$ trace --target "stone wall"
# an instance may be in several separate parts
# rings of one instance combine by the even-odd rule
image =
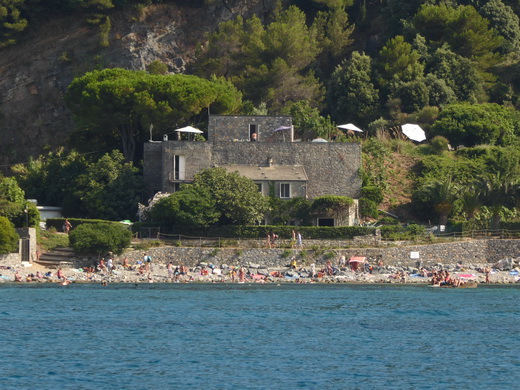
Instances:
[[[287,143],[237,142],[233,143],[225,142],[197,142],[167,141],[162,143],[162,169],[158,168],[153,153],[159,153],[155,144],[145,144],[145,182],[150,183],[157,183],[157,177],[162,174],[162,191],[172,192],[173,184],[169,182],[170,173],[173,168],[173,155],[184,155],[186,163],[185,174],[186,180],[192,180],[194,174],[200,170],[218,165],[241,165],[258,166],[267,165],[267,159],[272,158],[274,165],[302,165],[308,175],[307,194],[309,198],[325,195],[341,195],[359,199],[361,184],[359,170],[361,166],[361,145],[356,143]],[[151,165],[148,167],[147,155],[151,158]]]
[[[10,253],[8,254],[0,254],[0,265],[6,264],[21,263],[21,257],[20,253]]]
[[[292,116],[230,116],[210,115],[208,126],[208,141],[232,141],[245,142],[250,141],[250,125],[256,125],[257,138],[258,142],[279,142],[284,141],[288,142],[292,141],[292,130],[284,130],[285,133],[277,132],[273,134],[273,130],[283,126],[292,127]]]
[[[147,197],[150,198],[157,192],[163,190],[162,175],[162,146],[163,142],[149,142],[144,144],[144,158],[143,177],[145,184]]]
[[[301,250],[273,249],[257,248],[250,249],[224,248],[220,249],[202,248],[187,248],[169,247],[151,248],[147,251],[157,263],[166,263],[171,261],[175,264],[183,263],[188,266],[194,266],[201,262],[212,263],[216,265],[224,264],[231,265],[246,265],[253,264],[263,267],[283,267],[289,264],[291,257],[296,257],[299,263],[308,264],[314,262],[318,265],[325,264],[329,258],[336,264],[339,256],[344,255],[348,258],[354,256],[365,256],[374,262],[380,259],[388,266],[416,267],[419,260],[423,266],[431,266],[439,264],[450,265],[461,263],[467,266],[479,264],[492,263],[504,258],[520,256],[520,240],[474,240],[457,242],[426,245],[417,245],[383,248],[330,249],[318,250],[307,249]],[[142,259],[144,251],[134,251],[126,254],[130,260],[135,261]],[[410,252],[419,252],[419,259],[411,259]]]

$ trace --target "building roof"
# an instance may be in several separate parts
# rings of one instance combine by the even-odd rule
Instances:
[[[228,172],[233,172],[237,171],[240,175],[247,177],[255,181],[308,181],[307,175],[303,166],[297,165],[291,165],[261,166],[228,165],[219,165],[219,167],[225,168]]]

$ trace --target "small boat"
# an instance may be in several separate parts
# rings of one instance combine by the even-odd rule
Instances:
[[[475,281],[469,281],[467,282],[457,286],[451,285],[430,285],[430,287],[439,288],[476,288],[478,287],[478,283]]]

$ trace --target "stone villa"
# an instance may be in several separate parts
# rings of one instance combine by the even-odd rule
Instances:
[[[210,115],[207,142],[170,140],[165,136],[163,142],[153,141],[144,144],[144,178],[149,196],[157,192],[174,192],[179,189],[180,184],[192,182],[194,175],[202,169],[213,167],[222,167],[230,171],[236,171],[254,181],[262,194],[274,196],[284,199],[299,197],[310,199],[326,195],[348,196],[355,199],[355,205],[341,221],[327,215],[316,217],[315,224],[321,226],[331,226],[352,225],[358,221],[358,213],[357,200],[360,196],[361,180],[359,173],[361,166],[361,146],[357,143],[334,143],[319,139],[312,142],[300,142],[294,138],[291,116],[230,116]]]

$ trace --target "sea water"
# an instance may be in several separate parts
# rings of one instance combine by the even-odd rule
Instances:
[[[476,289],[436,289],[425,286],[365,285],[307,285],[127,284],[103,286],[97,285],[0,285],[0,389],[289,389],[298,388],[323,389],[520,389],[520,289],[516,286],[480,286]]]

